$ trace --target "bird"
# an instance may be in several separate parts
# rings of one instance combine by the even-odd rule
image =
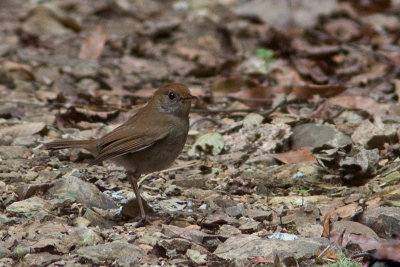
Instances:
[[[137,182],[141,175],[163,170],[170,166],[180,154],[185,145],[189,129],[189,115],[192,102],[198,98],[192,95],[189,89],[185,85],[178,83],[171,83],[163,86],[156,90],[151,100],[134,115],[121,125],[102,137],[97,139],[81,140],[58,140],[43,144],[46,150],[54,150],[75,148],[79,148],[87,150],[94,156],[94,160],[90,164],[90,166],[99,164],[104,161],[109,160],[123,167],[126,171],[126,176],[130,183],[135,194],[140,210],[141,221],[150,223],[145,212]]]

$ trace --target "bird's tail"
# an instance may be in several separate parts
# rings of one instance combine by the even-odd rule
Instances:
[[[94,140],[59,140],[47,143],[44,144],[44,148],[50,150],[56,150],[70,148],[80,148],[85,149],[91,152],[91,153],[95,153],[96,149],[96,140],[92,139]]]

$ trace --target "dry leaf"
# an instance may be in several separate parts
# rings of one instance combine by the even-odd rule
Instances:
[[[93,29],[88,37],[84,42],[81,47],[79,54],[79,59],[98,59],[100,56],[103,50],[105,42],[107,38],[106,34],[104,30],[104,25],[100,24]]]
[[[292,164],[304,162],[315,162],[316,160],[314,156],[313,156],[311,152],[312,148],[311,147],[307,147],[299,150],[294,150],[282,153],[276,154],[272,154],[271,156],[280,161],[286,164]]]
[[[367,97],[359,96],[338,96],[328,100],[329,105],[335,105],[343,107],[347,109],[359,109],[363,110],[368,111],[374,110],[380,107],[380,106],[381,105],[371,98]]]
[[[302,100],[306,100],[313,96],[314,95],[319,95],[323,97],[329,97],[337,95],[343,92],[347,89],[344,85],[323,85],[309,84],[305,84],[307,85],[302,85],[294,86],[292,89],[292,93],[296,98],[297,99]]]
[[[271,97],[271,87],[257,86],[251,88],[233,93],[228,94],[228,96],[236,100],[242,101],[243,102],[248,105],[253,107],[262,106],[266,106],[270,105],[272,100]]]
[[[46,126],[44,123],[40,122],[35,122],[31,123],[26,123],[7,127],[0,129],[0,134],[4,135],[8,135],[13,137],[26,136],[30,136],[37,133],[41,132],[45,127]]]

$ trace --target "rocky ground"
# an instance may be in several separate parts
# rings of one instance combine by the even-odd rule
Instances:
[[[0,8],[0,266],[334,266],[354,266],[374,262],[400,264],[400,188],[399,134],[400,126],[400,38],[400,1],[343,1],[327,0],[279,1],[199,0],[193,1],[117,0],[63,0],[57,1],[1,0]],[[108,162],[101,166],[87,167],[93,156],[82,150],[44,151],[41,143],[56,139],[84,139],[102,136],[124,121],[148,100],[156,88],[169,82],[185,83],[199,99],[193,106],[188,142],[182,154],[170,169],[142,177],[139,185],[153,224],[142,226],[137,223],[139,210],[123,169]]]

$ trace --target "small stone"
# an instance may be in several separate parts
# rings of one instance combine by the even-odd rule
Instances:
[[[24,264],[25,264],[28,266],[47,266],[56,261],[62,258],[61,257],[60,255],[54,255],[48,252],[42,252],[40,253],[30,253],[26,255],[23,259]]]
[[[135,266],[144,255],[143,251],[137,246],[127,243],[116,241],[115,242],[97,245],[78,248],[77,253],[80,258],[88,260],[94,264],[102,264],[106,261],[110,261],[117,260],[118,263],[125,266]]]
[[[191,246],[191,242],[185,239],[178,238],[174,238],[172,239],[167,239],[161,240],[158,242],[158,245],[162,247],[168,251],[171,250],[177,250],[175,251],[181,254],[185,253]]]
[[[51,183],[42,183],[40,184],[29,184],[23,185],[17,188],[16,193],[17,193],[20,200],[22,200],[30,197],[36,194],[40,193],[42,194],[46,192],[52,185]]]
[[[38,177],[36,179],[37,182],[45,182],[43,183],[49,182],[53,183],[55,180],[61,176],[61,172],[57,170],[50,170],[46,169],[44,170],[43,170],[38,173]]]
[[[243,233],[240,230],[233,226],[226,224],[222,225],[221,225],[217,233],[218,235],[225,236],[231,236]]]
[[[189,259],[195,263],[200,265],[202,264],[206,264],[206,261],[207,255],[201,254],[199,251],[191,249],[188,249],[186,253],[186,255]]]
[[[261,230],[262,228],[262,223],[255,221],[251,219],[247,219],[244,223],[239,226],[239,230],[243,233],[248,233],[246,234],[257,232]]]
[[[4,135],[0,133],[0,146],[7,146],[11,145],[11,144],[13,141],[14,140],[13,137],[12,137],[8,135]]]
[[[101,228],[109,228],[115,225],[115,223],[106,219],[102,217],[91,209],[87,209],[84,215],[82,216],[87,220],[91,222],[89,223],[93,226],[98,226]]]
[[[352,194],[348,197],[346,198],[344,202],[345,204],[349,204],[354,202],[358,202],[362,197],[363,199],[363,194],[358,193],[354,193]]]
[[[27,173],[22,176],[22,179],[26,182],[30,182],[36,179],[37,176],[38,178],[38,173],[33,171],[28,171]]]
[[[12,225],[16,223],[16,219],[14,218],[9,218],[5,215],[0,214],[0,225]]]
[[[323,227],[321,224],[317,223],[305,223],[296,226],[296,229],[300,236],[305,237],[307,237],[316,238],[321,236],[323,232]]]
[[[2,246],[0,246],[0,259],[8,257],[11,255],[11,252],[6,248]]]
[[[91,223],[91,221],[83,217],[77,217],[76,219],[75,217],[74,223],[76,226],[81,227],[86,227],[90,225]]]
[[[205,203],[203,204],[197,209],[202,210],[206,210],[207,208],[207,204]]]
[[[164,192],[165,195],[170,196],[176,196],[180,195],[182,191],[181,188],[175,185],[172,185],[168,187]]]
[[[243,216],[247,216],[247,213],[245,209],[243,204],[238,204],[238,205],[225,208],[225,212],[230,216],[234,217],[239,218]]]
[[[6,187],[6,183],[2,181],[0,181],[0,194],[4,193],[5,191],[6,193],[7,188]]]
[[[249,113],[248,116],[247,114],[243,120],[243,126],[246,127],[250,128],[253,127],[260,125],[264,119],[265,118],[261,115],[256,113]]]
[[[290,241],[297,240],[299,237],[297,235],[285,233],[275,233],[269,236],[270,239],[274,239],[286,241]]]
[[[347,146],[352,144],[352,141],[350,137],[345,135],[338,130],[334,127],[330,125],[322,124],[307,123],[293,127],[293,133],[291,138],[292,144],[292,149],[298,149],[304,147],[320,147],[327,144],[337,147]]]
[[[12,145],[17,146],[32,146],[36,143],[38,138],[34,135],[30,136],[21,136],[17,137],[13,140]]]
[[[272,212],[268,211],[259,210],[255,210],[251,209],[253,210],[247,210],[247,215],[248,213],[249,218],[251,218],[257,221],[261,222],[265,220],[272,221]]]
[[[116,204],[103,193],[93,184],[84,181],[74,176],[66,176],[66,177],[56,180],[53,187],[48,190],[48,195],[52,196],[57,195],[61,198],[62,197],[70,197],[75,198],[77,202],[81,203],[90,208],[94,207],[106,210],[109,209],[114,209],[118,208]]]
[[[27,147],[23,146],[0,146],[0,158],[5,159],[15,159],[22,158],[26,159],[27,158],[31,155],[31,153]]]

